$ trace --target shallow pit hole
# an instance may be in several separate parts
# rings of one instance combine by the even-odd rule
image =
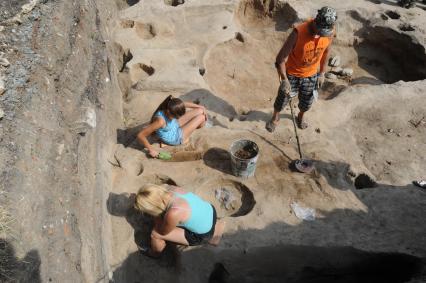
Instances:
[[[246,215],[252,211],[256,203],[254,196],[250,189],[242,183],[228,179],[221,179],[217,180],[212,180],[200,186],[200,188],[195,192],[215,207],[218,218],[229,217],[238,217]]]
[[[177,184],[173,179],[166,175],[162,174],[152,174],[154,175],[149,175],[143,176],[143,182],[157,185],[170,185],[177,186]]]
[[[199,73],[201,76],[205,76],[204,75],[206,71],[205,68],[199,68]]]
[[[223,26],[222,29],[224,30],[228,28],[227,26]]]
[[[176,7],[177,6],[184,4],[186,2],[183,0],[164,0],[164,3],[167,5]]]
[[[239,32],[236,32],[235,35],[235,39],[242,43],[244,43],[244,39],[243,35]]]
[[[400,80],[407,81],[414,81],[426,79],[426,57],[425,48],[420,44],[415,42],[409,35],[401,33],[389,28],[381,27],[372,27],[366,26],[359,32],[361,35],[361,41],[355,44],[354,48],[358,56],[358,67],[362,69],[380,81],[386,83],[393,83]]]
[[[129,49],[127,50],[125,50],[122,54],[122,66],[119,72],[123,72],[127,67],[126,64],[133,59],[133,56]]]
[[[155,37],[157,33],[153,25],[148,23],[135,23],[135,25],[134,25],[136,33],[140,38],[145,39],[151,39]]]
[[[378,184],[368,175],[364,173],[360,173],[355,179],[355,183],[354,184],[356,188],[357,189],[374,188],[378,186]]]
[[[394,11],[389,10],[384,13],[390,18],[393,19],[399,19],[401,17],[399,13],[398,15],[398,13]]]
[[[120,26],[123,28],[133,28],[135,24],[136,23],[132,20],[131,20],[125,19],[127,20],[121,20],[120,22]]]
[[[236,14],[236,18],[244,28],[264,28],[270,26],[274,27],[278,31],[284,31],[291,27],[292,24],[298,20],[297,13],[288,3],[284,3],[276,0],[242,0],[239,4],[235,13]]]
[[[411,25],[407,23],[403,23],[403,24],[398,25],[398,28],[402,31],[406,31],[404,32],[411,31],[415,31],[415,28]]]
[[[321,88],[321,90],[319,92],[320,98],[326,100],[330,100],[335,98],[348,87],[344,84],[340,84],[332,81],[326,81]]]
[[[140,2],[140,0],[126,0],[127,4],[130,6],[132,6]]]
[[[141,69],[147,74],[150,76],[151,76],[155,73],[155,69],[151,66],[144,64],[140,64]]]
[[[388,20],[389,18],[387,15],[383,14],[382,14],[379,16],[383,19],[381,20]]]

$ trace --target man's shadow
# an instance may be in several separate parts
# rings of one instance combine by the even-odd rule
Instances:
[[[41,259],[38,251],[34,249],[28,252],[22,260],[17,257],[15,250],[13,246],[8,240],[0,238],[0,282],[32,282],[36,283],[41,282],[40,271]]]

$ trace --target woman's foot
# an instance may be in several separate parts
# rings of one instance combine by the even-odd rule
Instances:
[[[210,239],[209,244],[216,246],[218,245],[222,237],[225,227],[226,224],[224,220],[222,219],[217,221],[215,227],[215,231],[213,237]]]

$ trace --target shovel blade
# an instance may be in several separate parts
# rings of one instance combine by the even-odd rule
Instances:
[[[311,173],[314,168],[314,164],[312,160],[304,159],[298,159],[300,160],[296,160],[294,165],[297,170],[302,173]]]

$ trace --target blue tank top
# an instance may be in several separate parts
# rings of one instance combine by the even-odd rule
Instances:
[[[181,223],[177,226],[183,227],[195,233],[200,234],[208,233],[211,229],[213,224],[213,209],[211,204],[205,201],[196,195],[192,193],[180,194],[175,192],[174,194],[179,197],[185,200],[188,204],[191,209],[191,213],[190,218],[183,223]]]
[[[165,120],[166,124],[164,128],[160,128],[156,130],[156,133],[161,140],[170,145],[178,145],[182,143],[182,131],[178,122],[177,119],[170,119],[165,115],[163,111],[159,111],[155,113],[154,117],[160,117]]]

